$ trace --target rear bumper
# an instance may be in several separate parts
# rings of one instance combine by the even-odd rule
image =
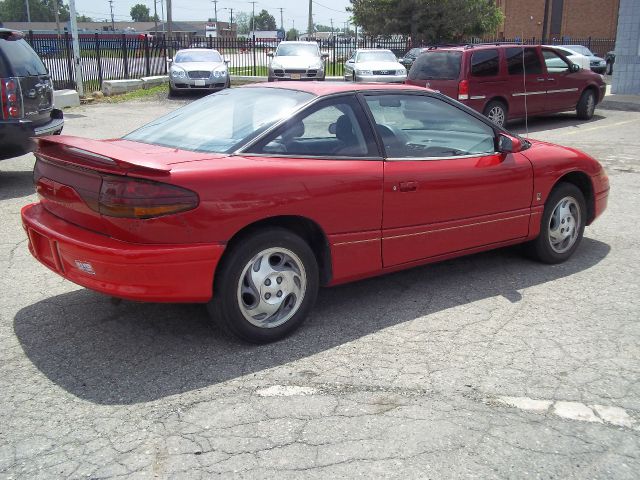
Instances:
[[[111,296],[139,301],[168,302],[205,302],[211,299],[215,268],[224,250],[224,244],[159,245],[147,244],[135,244],[121,241],[83,229],[53,215],[43,208],[41,204],[30,204],[21,210],[22,221],[29,240],[29,250],[36,259],[59,275],[79,285]]]
[[[58,134],[63,130],[64,122],[62,111],[53,109],[50,120],[45,125],[34,126],[32,122],[27,120],[18,120],[0,121],[0,159],[15,157],[33,151],[34,145],[32,138],[49,135]]]

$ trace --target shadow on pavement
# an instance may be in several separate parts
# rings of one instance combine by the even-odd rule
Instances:
[[[315,309],[305,325],[291,336],[274,344],[259,346],[240,344],[222,334],[210,321],[203,305],[172,305],[125,302],[115,306],[108,298],[84,289],[53,297],[23,308],[14,318],[14,329],[24,351],[36,367],[53,382],[79,398],[102,404],[130,404],[149,401],[201,388],[292,362],[375,333],[383,329],[450,308],[496,296],[503,296],[513,303],[521,300],[520,290],[569,276],[591,268],[607,256],[610,247],[605,243],[585,238],[575,255],[567,263],[552,266],[535,263],[522,257],[518,248],[501,249],[329,289],[321,290]]]
[[[528,127],[529,133],[534,133],[542,131],[546,131],[557,128],[576,127],[598,122],[606,118],[600,115],[596,112],[590,120],[581,120],[576,117],[575,113],[561,113],[552,115],[537,117],[530,117],[528,121]],[[519,119],[508,123],[507,129],[522,136],[526,134],[526,128],[524,119]]]
[[[35,193],[35,188],[33,182],[33,170],[23,171],[3,171],[0,164],[0,200],[9,200],[9,199],[25,197]]]

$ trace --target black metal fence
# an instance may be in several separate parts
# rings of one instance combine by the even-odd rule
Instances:
[[[266,76],[269,59],[268,53],[274,51],[279,42],[254,38],[249,39],[209,37],[177,34],[169,38],[162,35],[96,33],[79,35],[80,66],[85,93],[100,90],[104,80],[127,79],[168,74],[168,61],[179,49],[193,47],[217,49],[228,62],[231,75],[254,76]],[[56,89],[76,88],[73,48],[73,38],[68,34],[35,34],[30,31],[26,38],[45,63],[51,74]],[[324,64],[327,76],[342,76],[344,63],[356,48],[383,48],[392,50],[399,57],[414,46],[408,38],[400,36],[392,36],[387,38],[373,37],[317,39],[322,52],[329,55]],[[614,48],[615,39],[550,39],[549,44],[576,44],[585,45],[597,54],[603,55]],[[531,44],[539,44],[542,40],[535,38],[523,39],[490,39],[476,40],[467,43],[508,42]]]

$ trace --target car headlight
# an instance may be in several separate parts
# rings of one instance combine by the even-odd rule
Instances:
[[[372,71],[370,70],[356,70],[356,73],[359,75],[368,76],[372,75]]]
[[[280,65],[277,61],[272,61],[271,66],[272,69],[282,69],[281,63]]]
[[[396,75],[406,75],[406,69],[400,69],[396,71]]]
[[[223,70],[216,70],[213,72],[213,76],[216,78],[218,78],[226,76],[227,72],[226,69],[221,69]]]
[[[182,78],[186,77],[186,73],[184,70],[180,69],[172,69],[170,72],[171,77],[174,78]]]

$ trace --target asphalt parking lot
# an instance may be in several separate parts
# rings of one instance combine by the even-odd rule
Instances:
[[[31,182],[32,155],[0,161],[0,478],[293,478],[549,478],[636,479],[640,470],[640,141],[638,112],[597,110],[593,121],[579,122],[570,113],[529,121],[530,137],[577,147],[599,159],[608,170],[612,190],[606,214],[586,229],[583,243],[570,262],[552,267],[524,259],[516,247],[494,251],[321,291],[310,320],[290,338],[267,346],[246,346],[224,336],[209,320],[203,306],[118,303],[61,279],[31,258],[19,218],[20,207],[36,199]],[[83,106],[67,111],[65,133],[99,138],[116,137],[190,100],[186,98]],[[526,127],[521,121],[510,128],[522,134]]]

